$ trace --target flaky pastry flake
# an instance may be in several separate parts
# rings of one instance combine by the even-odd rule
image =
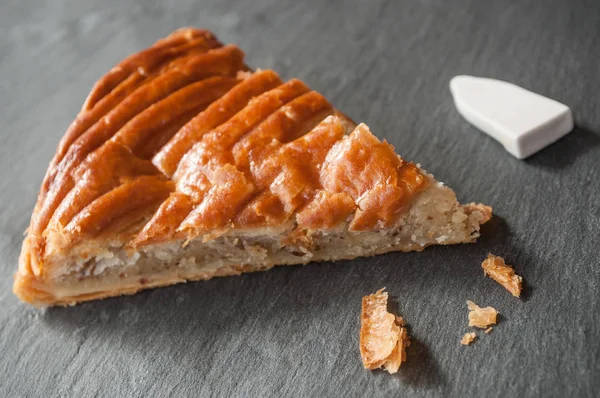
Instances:
[[[476,338],[476,333],[474,332],[469,332],[471,333],[466,333],[462,338],[460,343],[463,345],[470,345]]]
[[[402,318],[395,316],[387,311],[388,293],[382,288],[373,294],[363,297],[362,302],[360,341],[360,349],[362,361],[365,368],[372,370],[379,368],[383,368],[391,374],[397,373],[401,365],[406,359],[406,348],[410,343],[409,337]]]
[[[487,258],[482,263],[482,267],[484,271],[484,274],[488,276],[500,284],[514,296],[516,297],[520,297],[522,289],[522,277],[516,274],[514,270],[511,266],[506,264],[503,258],[489,253]]]
[[[479,307],[478,305],[471,301],[467,299],[467,304],[470,311],[468,315],[469,321],[469,326],[472,326],[480,328],[485,329],[490,325],[496,324],[497,313],[498,314],[497,310],[490,306],[483,308]]]

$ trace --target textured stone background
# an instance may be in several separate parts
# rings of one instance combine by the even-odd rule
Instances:
[[[2,124],[0,205],[0,396],[396,396],[598,396],[600,392],[600,267],[598,263],[600,220],[600,3],[596,0],[485,1],[477,0],[366,1],[228,0],[194,1],[3,1],[0,7],[0,120]],[[78,110],[93,82],[119,60],[183,25],[211,28],[225,42],[235,42],[246,51],[249,65],[275,68],[284,78],[301,77],[354,119],[367,122],[377,135],[390,141],[405,158],[416,160],[455,190],[462,201],[481,201],[493,206],[497,217],[485,227],[480,244],[431,248],[421,253],[383,255],[375,258],[278,269],[267,272],[166,288],[74,307],[38,311],[20,303],[10,291],[22,238],[43,174],[59,139]],[[466,124],[454,109],[447,83],[455,74],[475,74],[508,80],[572,106],[578,127],[575,132],[525,161],[515,160],[495,142]],[[358,350],[360,298],[385,285],[396,300],[397,310],[407,319],[413,339],[406,363],[397,376],[362,370]],[[517,300],[481,273],[480,263],[488,251],[504,256],[527,281],[524,300]],[[467,323],[466,299],[498,308],[502,315],[500,325],[469,348],[458,344]]]

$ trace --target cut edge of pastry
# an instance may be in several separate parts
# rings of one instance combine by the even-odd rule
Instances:
[[[365,368],[371,370],[382,368],[391,374],[397,373],[402,363],[406,361],[406,349],[410,344],[410,339],[402,318],[387,312],[388,294],[383,287],[373,294],[363,297],[362,301],[360,343],[361,359]]]
[[[347,221],[330,230],[298,230],[296,222],[290,221],[281,226],[266,228],[232,229],[217,236],[201,235],[191,240],[183,239],[133,248],[126,246],[126,241],[112,240],[90,240],[51,255],[45,260],[43,275],[35,276],[31,268],[28,236],[24,241],[18,270],[15,276],[14,293],[24,301],[36,306],[63,305],[127,294],[133,294],[145,289],[190,281],[205,280],[220,276],[238,275],[242,273],[267,270],[276,265],[305,264],[309,262],[347,260],[394,251],[405,252],[422,250],[431,245],[444,245],[474,242],[479,236],[480,226],[491,218],[491,208],[478,204],[459,205],[453,191],[435,180],[432,175],[427,175],[429,186],[416,196],[410,208],[393,227],[381,230],[349,232]]]

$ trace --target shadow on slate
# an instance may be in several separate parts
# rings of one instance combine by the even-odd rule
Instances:
[[[579,157],[600,144],[600,136],[582,127],[575,126],[572,132],[525,160],[526,163],[536,166],[552,169],[561,169],[569,166],[575,162]]]
[[[108,335],[113,333],[132,340],[124,342],[137,346],[140,336],[157,338],[166,335],[176,344],[192,336],[198,336],[194,343],[198,346],[212,345],[214,334],[245,334],[249,328],[261,324],[266,330],[280,323],[299,318],[302,312],[314,312],[325,311],[328,304],[321,296],[326,296],[335,301],[340,300],[345,293],[341,290],[320,291],[317,287],[311,291],[307,285],[310,281],[294,280],[294,288],[289,285],[294,271],[282,268],[274,268],[267,273],[262,272],[247,274],[238,277],[216,278],[209,280],[143,291],[135,295],[88,302],[72,307],[49,307],[43,315],[43,321],[50,327],[67,335],[83,327],[88,334],[96,332]],[[333,267],[322,267],[315,262],[313,271],[325,273],[330,280],[343,279],[344,272],[347,268],[344,263]]]
[[[437,387],[446,385],[447,380],[437,361],[432,355],[426,344],[414,336],[411,325],[405,322],[405,326],[410,338],[410,345],[406,351],[407,355],[406,362],[402,363],[400,371],[394,376],[401,377],[402,381],[418,388],[430,389]],[[398,303],[398,297],[390,294],[388,301],[388,312],[397,315],[401,313]],[[383,370],[377,370],[376,373],[381,373],[388,377],[390,376]]]
[[[431,389],[440,386],[445,386],[447,383],[447,378],[441,371],[437,362],[430,352],[427,346],[417,338],[411,337],[410,346],[407,352],[407,362],[402,364],[401,370],[398,374],[402,381],[417,387],[425,389]]]
[[[490,221],[482,226],[481,235],[477,242],[479,249],[485,253],[475,264],[481,264],[487,255],[488,252],[503,257],[508,265],[512,266],[517,274],[523,277],[524,280],[522,293],[520,299],[524,302],[528,302],[535,288],[526,281],[536,283],[528,278],[528,271],[543,266],[542,262],[531,254],[523,250],[521,245],[515,242],[511,237],[511,232],[509,226],[502,217],[495,215]],[[489,285],[498,283],[486,276],[486,283]],[[478,266],[478,270],[483,273],[482,269]],[[518,266],[526,263],[526,267]],[[547,273],[551,271],[546,270]]]

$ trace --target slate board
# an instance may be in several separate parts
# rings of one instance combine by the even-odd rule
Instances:
[[[0,119],[2,123],[0,198],[0,396],[447,396],[598,396],[600,392],[600,267],[598,263],[600,171],[600,2],[592,0],[496,1],[308,1],[282,0],[142,1],[4,1],[0,7]],[[390,141],[405,158],[416,160],[455,190],[462,201],[481,201],[494,207],[496,218],[485,227],[479,244],[430,248],[421,253],[390,254],[367,259],[275,269],[269,272],[188,284],[78,306],[39,311],[20,303],[10,291],[22,239],[43,174],[59,140],[96,79],[126,55],[139,50],[178,27],[187,25],[210,28],[225,42],[234,42],[246,51],[249,65],[273,68],[286,78],[300,77],[355,120],[367,122],[377,135]],[[472,74],[504,79],[572,106],[578,127],[573,133],[524,162],[514,159],[495,142],[465,123],[454,109],[447,83],[455,74]],[[385,285],[396,299],[397,310],[407,321],[413,338],[406,363],[397,376],[362,370],[358,350],[360,298]],[[527,281],[524,300],[517,300],[481,273],[480,263],[489,250],[506,258]],[[458,344],[467,327],[466,299],[499,308],[502,320],[490,335],[482,335],[471,348]]]

